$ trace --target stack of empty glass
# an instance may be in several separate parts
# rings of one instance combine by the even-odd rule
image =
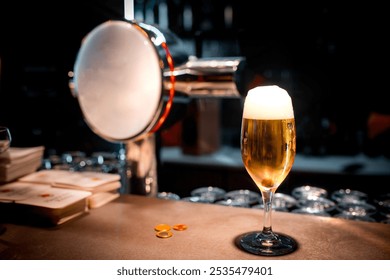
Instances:
[[[337,207],[338,213],[334,215],[336,217],[353,220],[367,221],[372,222],[377,221],[372,217],[377,211],[375,206],[367,202],[368,198],[368,195],[362,192],[356,190],[346,189],[341,189],[332,193],[331,198],[337,202]]]
[[[157,194],[157,198],[161,199],[170,200],[179,200],[181,199],[179,195],[171,192],[158,192]]]
[[[382,223],[390,224],[390,193],[386,193],[386,194],[379,195],[374,201],[375,205],[377,205],[378,211],[380,215],[380,217],[379,221]]]
[[[272,209],[275,211],[289,212],[327,217],[334,217],[355,220],[374,222],[390,223],[390,194],[379,195],[375,200],[370,200],[367,194],[363,192],[346,188],[336,190],[329,195],[327,189],[321,187],[308,185],[304,185],[293,188],[291,194],[281,193],[274,193]],[[212,203],[227,206],[242,207],[264,209],[263,201],[260,194],[246,189],[240,189],[226,192],[223,188],[209,186],[197,188],[191,191],[191,196],[181,199],[186,201],[195,202]]]
[[[226,193],[226,191],[225,190],[218,187],[210,186],[203,186],[205,187],[200,187],[195,189],[191,191],[191,195],[192,196],[183,198],[182,200],[184,200],[192,202],[209,203],[213,203],[222,199]]]
[[[261,200],[261,195],[258,193],[251,191],[247,189],[240,189],[238,190],[230,191],[225,194],[223,200],[217,201],[216,203],[221,205],[230,206],[243,207],[248,208],[256,204],[258,204]]]
[[[292,194],[298,201],[297,208],[292,210],[293,213],[308,214],[320,216],[331,216],[330,212],[332,212],[335,208],[335,202],[327,198],[328,193],[326,189],[318,187],[306,185],[304,186],[297,187],[293,189]]]
[[[346,188],[342,188],[334,191],[329,195],[327,189],[321,187],[308,185],[304,185],[293,188],[291,194],[279,193],[274,194],[272,209],[278,211],[297,213],[328,217],[334,217],[355,220],[373,222],[380,222],[390,224],[390,193],[380,194],[370,199],[367,194],[361,191]],[[41,169],[58,169],[80,171],[99,171],[109,173],[117,173],[121,174],[123,166],[123,156],[120,152],[95,152],[90,155],[86,155],[83,151],[70,151],[59,155],[55,154],[49,156],[43,159]],[[178,200],[201,203],[210,203],[228,206],[264,209],[261,194],[244,188],[227,192],[223,188],[212,186],[202,186],[191,190],[190,196],[181,198],[177,194],[169,192],[159,192],[157,198]]]
[[[120,153],[113,152],[99,151],[95,152],[88,156],[85,152],[81,151],[70,151],[62,153],[61,155],[53,154],[43,159],[42,165],[42,169],[55,169],[60,170],[83,171],[94,171],[108,173],[120,173],[120,170],[123,164],[120,158]]]

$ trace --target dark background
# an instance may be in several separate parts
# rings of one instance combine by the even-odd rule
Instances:
[[[240,85],[245,88],[262,83],[274,83],[286,88],[293,98],[298,130],[298,152],[314,155],[334,154],[351,155],[363,152],[370,156],[389,155],[388,134],[377,139],[367,139],[367,122],[370,112],[376,111],[388,113],[389,107],[386,101],[388,94],[388,20],[385,15],[386,9],[373,2],[343,6],[326,1],[309,4],[285,3],[280,2],[231,0],[193,1],[140,1],[135,1],[136,16],[145,16],[149,10],[154,12],[153,23],[159,23],[158,8],[161,2],[167,3],[169,29],[178,35],[189,47],[185,51],[198,57],[217,56],[244,56],[247,63],[241,74]],[[123,1],[116,0],[80,1],[24,1],[2,1],[0,8],[0,55],[1,59],[0,124],[9,126],[12,132],[14,146],[45,145],[48,151],[61,152],[68,150],[82,150],[89,151],[117,148],[116,144],[110,143],[93,134],[83,120],[76,99],[71,96],[68,86],[68,72],[72,69],[82,38],[98,24],[109,19],[123,18]],[[241,114],[240,100],[221,100],[221,144],[237,146]],[[193,15],[192,25],[188,27],[183,11],[184,7],[192,7]],[[234,13],[230,21],[223,20],[227,6]]]

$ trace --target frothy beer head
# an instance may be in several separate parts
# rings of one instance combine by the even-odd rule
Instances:
[[[289,95],[287,91],[275,85],[269,86],[259,86],[249,90],[247,95],[245,99],[244,106],[243,117],[249,119],[263,119],[267,120],[284,119],[289,119],[294,118],[294,115],[291,97]]]

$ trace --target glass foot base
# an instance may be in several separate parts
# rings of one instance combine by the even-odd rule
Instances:
[[[251,232],[245,233],[237,237],[235,241],[236,245],[241,249],[247,252],[258,255],[269,256],[279,256],[288,254],[294,251],[298,248],[298,244],[292,237],[282,234],[278,233],[264,234],[260,231],[261,232],[255,231],[257,232]]]

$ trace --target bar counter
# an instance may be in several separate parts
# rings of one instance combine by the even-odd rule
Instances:
[[[253,259],[336,260],[390,260],[390,225],[378,223],[344,220],[339,218],[313,216],[281,212],[273,212],[273,228],[275,232],[282,232],[295,238],[298,243],[298,250],[285,256],[273,257],[263,257],[244,252],[237,248],[234,241],[237,236],[245,232],[259,230],[262,226],[262,210],[251,208],[240,208],[218,205],[169,200],[127,194],[99,208],[92,209],[85,215],[58,227],[48,228],[5,223],[7,229],[0,237],[0,259],[15,260],[157,260],[237,260]],[[182,231],[171,230],[173,236],[169,238],[157,238],[154,226],[162,223],[170,225],[179,224],[186,224],[189,229]]]

